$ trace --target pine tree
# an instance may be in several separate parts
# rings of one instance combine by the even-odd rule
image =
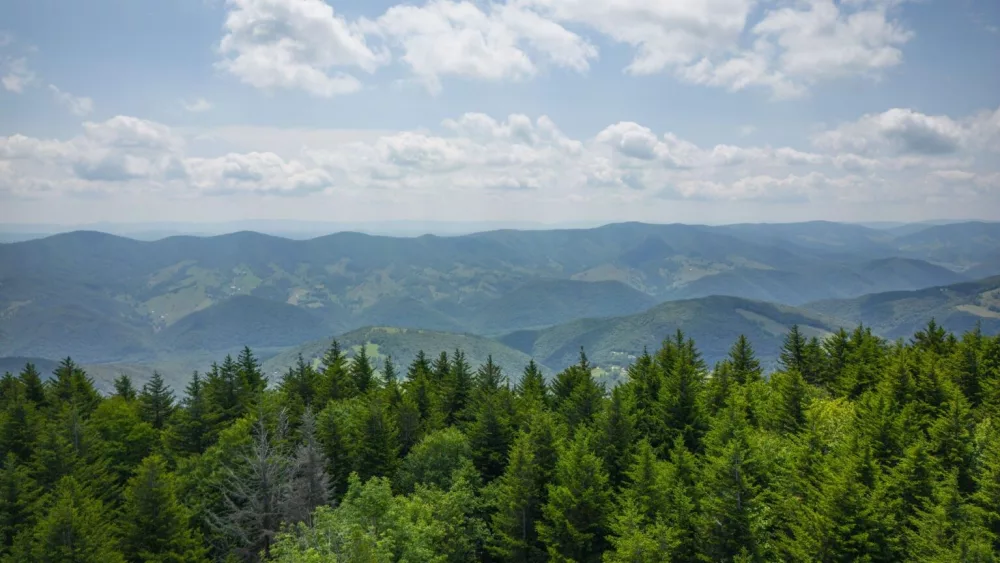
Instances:
[[[456,350],[452,357],[451,367],[446,379],[443,412],[445,424],[453,424],[470,421],[473,415],[470,411],[473,392],[473,377],[464,354],[461,350]]]
[[[244,394],[240,380],[237,365],[231,356],[227,355],[221,365],[213,364],[206,376],[203,389],[214,431],[218,431],[227,426],[247,412],[249,404],[244,402]]]
[[[493,362],[492,355],[488,355],[487,361],[478,368],[475,378],[476,391],[478,396],[481,397],[495,393],[506,384],[506,379],[500,367]]]
[[[268,379],[263,373],[260,362],[255,356],[249,347],[244,347],[240,353],[236,361],[236,367],[241,393],[241,398],[245,407],[249,407],[266,388],[268,383]]]
[[[398,386],[398,374],[397,372],[391,356],[387,356],[383,365],[382,374],[382,378],[387,386]]]
[[[447,385],[452,367],[447,352],[442,351],[431,367],[431,371],[432,379],[436,385],[443,386]]]
[[[283,397],[292,419],[297,421],[305,409],[312,406],[316,400],[319,388],[319,375],[312,366],[306,362],[301,354],[299,353],[295,367],[289,367],[279,383],[278,389]]]
[[[522,433],[515,441],[509,454],[509,462],[503,474],[497,482],[493,504],[496,509],[492,517],[492,526],[494,533],[494,541],[490,549],[505,561],[518,562],[538,562],[547,561],[544,548],[539,541],[536,526],[540,518],[543,499],[539,470],[535,463],[534,450],[529,433]]]
[[[351,361],[349,372],[355,388],[358,392],[362,394],[366,393],[376,385],[374,368],[367,354],[366,346],[362,345],[357,353]]]
[[[0,468],[0,560],[3,560],[13,547],[15,538],[32,525],[34,518],[33,506],[38,497],[39,493],[32,480],[27,466],[9,452],[4,459]]]
[[[760,537],[757,531],[763,516],[764,504],[761,499],[762,491],[760,463],[749,442],[749,431],[743,406],[731,403],[713,422],[710,434],[706,438],[707,445],[701,483],[705,526],[706,555],[714,560],[729,560],[740,555],[745,550],[752,556],[762,556],[761,550],[766,539]]]
[[[934,318],[931,318],[926,327],[922,330],[915,333],[911,341],[917,349],[929,352],[939,356],[944,355],[947,350],[947,333],[943,326],[938,325]]]
[[[449,391],[436,388],[433,384],[430,364],[423,351],[419,351],[414,360],[408,368],[407,375],[407,380],[404,384],[407,400],[411,399],[416,406],[420,416],[421,426],[421,431],[429,431],[439,427],[445,422],[440,418],[442,414],[438,408],[438,393]]]
[[[773,407],[774,427],[778,430],[787,434],[794,434],[802,427],[805,421],[805,410],[807,399],[807,388],[803,377],[798,371],[780,371],[772,374],[770,382],[774,390],[774,396],[775,402]]]
[[[935,488],[933,502],[925,509],[918,509],[914,518],[913,530],[907,530],[906,539],[909,561],[995,561],[997,556],[990,541],[989,533],[973,508],[966,503],[960,492],[957,475],[953,473],[946,473],[943,480]]]
[[[831,391],[843,387],[843,380],[851,351],[850,337],[844,328],[840,328],[826,339],[822,345],[824,356],[825,373],[823,375],[823,382],[825,387]]]
[[[673,351],[661,355],[671,357],[673,361],[665,375],[660,391],[659,406],[663,428],[659,445],[672,442],[678,436],[682,436],[688,449],[692,451],[700,451],[701,441],[707,426],[701,399],[705,378],[705,368],[700,356],[691,340],[684,340],[683,334],[679,330],[672,345]]]
[[[128,562],[143,562],[184,563],[207,562],[206,551],[199,538],[193,533],[188,512],[178,501],[173,477],[168,473],[166,463],[161,457],[153,455],[145,459],[136,471],[136,475],[129,481],[121,516],[122,552]]]
[[[175,410],[168,429],[166,439],[172,450],[183,455],[201,454],[214,440],[211,423],[209,419],[208,405],[203,388],[203,383],[199,374],[196,370],[185,390],[185,397],[182,401],[180,409]]]
[[[18,392],[15,397],[9,400],[0,413],[0,457],[12,453],[23,462],[29,459],[42,420],[35,403],[26,398],[24,392]]]
[[[611,486],[616,487],[621,484],[622,479],[631,462],[635,436],[635,415],[631,397],[624,388],[619,386],[614,388],[602,414],[597,421],[596,449],[608,474]]]
[[[762,371],[760,363],[757,359],[751,344],[744,334],[740,334],[736,342],[729,351],[728,357],[734,379],[740,384],[752,383],[760,380]]]
[[[491,481],[502,474],[507,463],[507,457],[514,435],[514,430],[512,422],[499,394],[493,394],[487,396],[476,405],[475,417],[468,429],[469,440],[472,447],[473,459],[476,467],[487,482]]]
[[[788,371],[795,370],[801,373],[805,364],[805,354],[806,338],[801,334],[798,324],[793,324],[784,338],[779,357],[779,364],[784,371]]]
[[[585,431],[580,431],[560,454],[556,469],[555,482],[549,486],[547,503],[542,508],[543,518],[537,527],[539,536],[545,545],[551,559],[584,563],[600,561],[601,556],[607,545],[607,536],[612,508],[608,479],[600,460],[592,451]]]
[[[92,380],[81,367],[74,363],[71,358],[66,357],[59,365],[54,372],[54,376],[49,388],[51,400],[47,399],[50,403],[72,405],[82,413],[89,414],[96,407],[100,400],[100,396],[93,384]]]
[[[547,406],[549,398],[549,391],[548,386],[541,371],[532,358],[525,368],[520,380],[515,388],[517,394],[525,404],[535,405],[539,407]]]
[[[117,530],[108,517],[104,505],[90,496],[72,477],[66,477],[59,482],[38,522],[34,527],[20,556],[15,555],[15,560],[49,563],[123,563],[124,559],[117,549]]]
[[[579,364],[571,366],[556,375],[552,385],[553,399],[554,406],[571,428],[591,423],[603,407],[602,403],[605,393],[604,387],[594,380],[586,357],[581,350],[581,360]]]
[[[340,400],[354,395],[354,386],[347,369],[347,358],[342,352],[338,341],[333,340],[330,347],[323,357],[319,380],[317,386],[317,405],[324,406],[331,400]]]
[[[364,480],[377,476],[388,476],[394,473],[398,460],[399,438],[395,420],[382,401],[376,395],[363,400],[353,414],[354,418],[350,423],[354,433],[349,444],[352,457],[352,468]]]
[[[39,372],[34,364],[29,362],[21,372],[19,378],[24,386],[25,397],[34,403],[38,406],[44,405],[46,401],[44,386]]]
[[[138,399],[140,411],[142,418],[156,429],[162,429],[175,408],[173,391],[165,383],[162,376],[155,370],[150,380],[144,385]]]
[[[661,426],[659,406],[659,395],[663,382],[662,371],[658,370],[647,350],[644,349],[643,354],[638,357],[635,362],[628,367],[628,387],[631,391],[634,399],[636,415],[636,426],[638,434],[650,440],[654,447],[661,446],[656,437],[661,433]]]
[[[126,373],[121,373],[114,381],[114,395],[122,398],[127,401],[131,401],[137,399],[137,391],[130,377]]]

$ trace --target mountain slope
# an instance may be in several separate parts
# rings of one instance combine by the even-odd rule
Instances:
[[[797,324],[809,335],[823,335],[837,329],[837,322],[819,315],[790,307],[732,297],[713,296],[699,299],[667,302],[639,314],[608,319],[584,319],[537,331],[519,331],[500,338],[501,342],[531,355],[554,369],[560,369],[575,362],[582,345],[592,361],[600,365],[626,365],[646,348],[652,350],[658,348],[662,339],[671,336],[679,329],[696,341],[702,354],[710,364],[724,357],[740,334],[745,334],[752,342],[761,358],[767,362],[776,358],[783,336],[793,324]]]
[[[986,333],[1000,333],[1000,276],[975,281],[911,291],[901,291],[880,293],[847,300],[828,300],[808,304],[803,308],[817,313],[836,317],[853,324],[864,323],[880,335],[890,338],[906,337],[923,328],[932,317],[949,331],[962,332],[973,328],[979,322]]]
[[[200,338],[181,335],[197,328],[183,323],[226,322],[224,316],[240,317],[234,302],[206,314],[235,296],[249,296],[275,305],[273,322],[257,316],[260,330],[280,332],[291,307],[305,313],[295,336],[336,333],[370,325],[388,325],[448,331],[494,334],[554,325],[578,318],[629,314],[661,301],[723,295],[795,305],[827,299],[851,298],[874,292],[918,288],[958,281],[947,269],[992,275],[1000,248],[998,224],[970,223],[932,227],[901,236],[856,225],[814,222],[777,225],[738,225],[718,227],[672,224],[618,223],[597,228],[526,231],[505,230],[450,237],[428,236],[401,238],[344,232],[307,240],[291,240],[247,231],[211,237],[178,236],[143,242],[87,230],[30,241],[0,245],[0,355],[49,357],[68,353],[85,362],[132,362],[198,343]],[[240,326],[229,328],[239,337]]]
[[[303,309],[291,305],[248,296],[236,296],[187,316],[163,330],[155,338],[158,348],[171,351],[198,350],[203,351],[226,350],[242,346],[259,347],[291,346],[329,332],[320,318]]]
[[[617,316],[630,314],[645,310],[657,303],[655,298],[617,281],[585,282],[570,280],[551,280],[529,283],[497,299],[486,303],[475,312],[471,324],[473,329],[483,334],[497,334],[519,329],[544,327],[567,322],[576,318]]]

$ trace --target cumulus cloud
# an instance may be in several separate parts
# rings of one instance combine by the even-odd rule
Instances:
[[[814,146],[827,150],[868,156],[877,155],[914,155],[931,157],[954,154],[964,148],[985,148],[1000,132],[1000,120],[997,112],[987,112],[961,120],[941,115],[928,115],[906,108],[893,108],[882,113],[865,115],[856,121],[844,124],[813,137]]]
[[[382,36],[402,50],[401,59],[432,92],[441,91],[440,76],[455,75],[494,81],[503,79],[518,80],[534,76],[538,70],[536,61],[541,60],[553,65],[584,72],[589,66],[589,60],[597,56],[597,50],[583,38],[535,12],[523,9],[515,4],[489,4],[483,9],[469,1],[433,0],[422,6],[400,5],[389,8],[386,13],[367,26],[370,31]]]
[[[181,197],[233,195],[313,197],[321,193],[344,199],[387,202],[445,200],[488,206],[499,199],[506,205],[557,205],[560,200],[601,207],[672,201],[754,202],[758,203],[924,201],[947,194],[953,201],[996,197],[1000,172],[982,140],[994,135],[995,111],[960,118],[924,116],[908,110],[865,116],[812,138],[813,149],[729,144],[699,145],[670,132],[657,132],[637,122],[616,122],[590,136],[573,139],[548,118],[513,114],[501,119],[481,113],[469,113],[444,121],[435,131],[404,131],[355,136],[353,141],[339,134],[301,136],[297,148],[293,146],[294,132],[257,136],[257,146],[250,150],[220,149],[219,154],[190,154],[191,139],[166,125],[125,115],[83,124],[81,134],[69,139],[43,139],[17,135],[0,139],[0,189],[8,193],[109,192],[138,192],[155,190]],[[268,138],[284,139],[269,146]]]
[[[62,91],[54,85],[49,84],[49,89],[58,103],[68,109],[73,115],[80,116],[86,116],[93,112],[94,108],[93,100],[87,97],[75,96],[67,92]]]
[[[602,39],[630,46],[634,55],[623,71],[634,76],[670,72],[682,81],[736,91],[756,86],[770,91],[777,99],[801,96],[818,82],[848,76],[875,76],[903,62],[903,47],[914,35],[898,20],[899,2],[886,0],[804,0],[792,3],[759,3],[754,0],[508,0],[502,1],[440,0],[392,5],[378,18],[348,21],[322,0],[227,0],[228,14],[220,50],[224,57],[219,66],[254,87],[300,89],[322,97],[358,91],[363,83],[348,70],[355,68],[371,73],[395,59],[432,93],[440,92],[442,76],[456,76],[492,81],[514,81],[532,78],[547,66],[585,73],[600,55],[597,45]]]
[[[225,34],[218,47],[223,57],[218,66],[248,84],[261,89],[300,89],[317,96],[327,97],[354,92],[361,88],[361,81],[343,69],[355,68],[367,72],[372,72],[387,61],[385,54],[374,51],[368,46],[361,29],[336,14],[331,6],[322,0],[226,0],[228,11],[224,26]]]

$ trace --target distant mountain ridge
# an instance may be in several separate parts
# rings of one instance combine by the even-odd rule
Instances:
[[[375,325],[494,335],[564,324],[578,319],[628,316],[665,301],[720,295],[792,305],[855,297],[874,292],[917,289],[967,280],[967,273],[991,272],[1000,253],[1000,223],[966,223],[932,226],[896,237],[889,231],[836,222],[709,226],[673,224],[618,223],[590,229],[498,230],[459,236],[388,237],[345,232],[299,241],[246,231],[211,237],[176,236],[150,242],[89,231],[61,234],[41,239],[0,245],[0,356],[75,357],[85,362],[140,362],[170,351],[182,353],[195,346],[204,353],[228,349],[237,342],[279,342],[283,345]]]

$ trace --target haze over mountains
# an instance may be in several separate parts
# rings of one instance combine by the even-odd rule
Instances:
[[[431,343],[428,331],[475,334],[493,339],[491,353],[511,360],[533,357],[548,368],[557,370],[573,361],[583,345],[598,365],[621,367],[631,355],[680,327],[695,337],[709,361],[721,356],[740,332],[749,335],[765,360],[772,358],[786,329],[796,323],[818,335],[863,321],[888,337],[911,333],[932,316],[960,331],[980,321],[993,328],[999,321],[997,290],[1000,271],[1000,223],[977,222],[869,227],[827,221],[789,224],[702,225],[622,223],[587,229],[499,230],[456,236],[389,237],[346,232],[299,240],[245,231],[210,237],[178,236],[142,241],[94,231],[80,231],[0,245],[0,357],[72,358],[88,364],[164,366],[183,371],[247,344],[266,356],[285,353],[304,343],[374,325],[412,330],[395,334],[381,351],[413,353],[412,336]],[[351,344],[365,343],[355,333]],[[953,285],[946,291],[927,289]]]

